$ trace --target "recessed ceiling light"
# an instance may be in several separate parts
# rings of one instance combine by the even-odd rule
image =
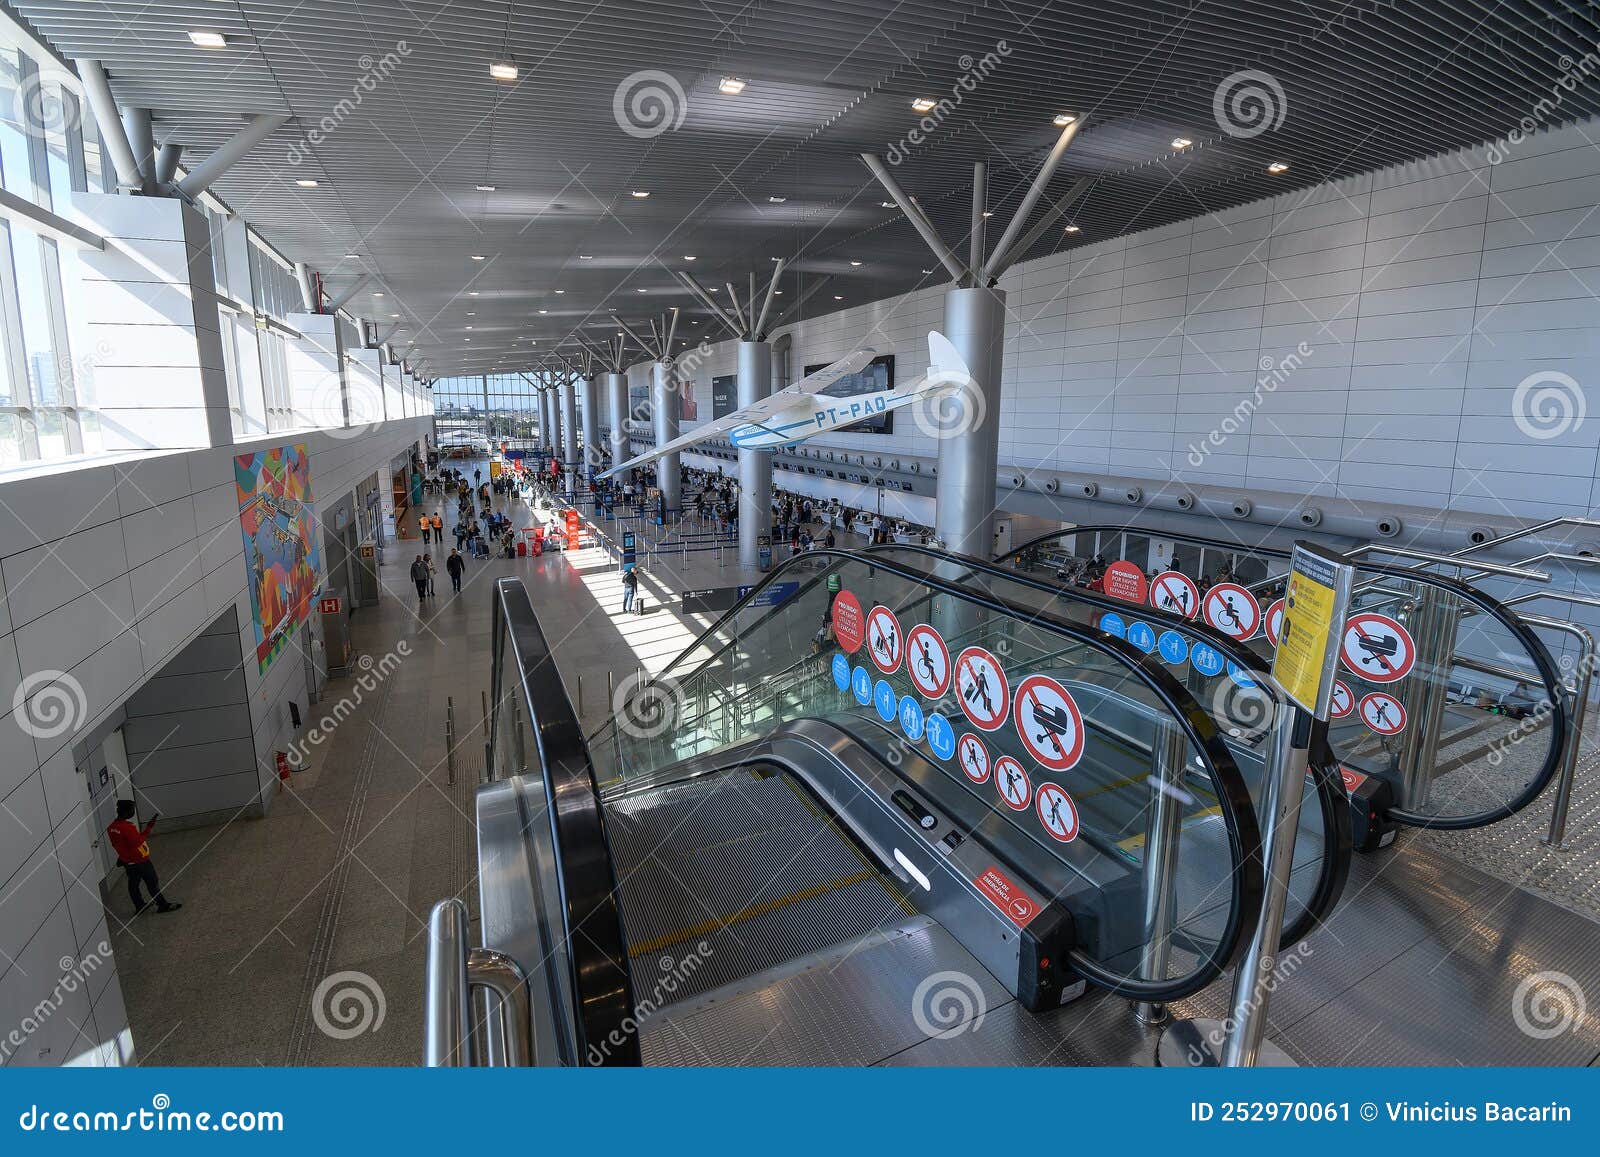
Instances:
[[[375,298],[382,298],[386,296],[384,292],[380,291],[374,291],[371,295]]]
[[[643,199],[647,198],[651,195],[649,191],[643,190],[630,190],[630,196],[636,199]]]
[[[785,196],[773,195],[769,195],[768,199],[769,203],[777,204],[781,204],[786,202],[788,198]]]
[[[469,324],[463,327],[467,330],[471,330],[475,327]]]
[[[774,295],[783,295],[784,291],[780,290],[774,290]]]
[[[478,296],[480,291],[472,290],[467,292],[469,296]]]
[[[548,309],[538,309],[538,313],[542,315],[548,313]]]
[[[486,255],[471,254],[471,259],[475,261],[482,261],[486,260]]]
[[[566,291],[563,289],[555,289],[553,292],[557,295],[563,295]]]
[[[644,288],[635,288],[637,293],[644,293],[648,291]]]
[[[303,188],[313,188],[318,187],[319,181],[315,179],[305,178],[295,180],[296,185]]]
[[[863,263],[858,260],[852,260],[849,264],[853,267],[860,267]]]
[[[1064,228],[1064,232],[1069,233],[1076,233],[1080,231],[1080,227],[1075,224],[1069,224]]]
[[[578,256],[580,260],[588,261],[593,259],[592,255],[583,254]]]
[[[731,76],[724,76],[719,83],[719,90],[723,93],[729,95],[738,95],[744,91],[747,82],[743,79]]]
[[[198,47],[216,49],[226,47],[226,39],[224,35],[218,32],[212,31],[190,30],[187,34],[192,43]]]
[[[482,192],[491,192],[496,191],[496,186],[492,184],[480,184],[475,185],[475,190]]]
[[[349,260],[360,260],[361,258],[359,254],[352,252],[348,252],[344,254],[344,259]]]
[[[921,272],[924,275],[932,275],[934,271],[931,269],[922,269]]]
[[[472,339],[470,338],[464,338],[463,340],[466,342],[470,343]]]
[[[389,316],[393,319],[398,319],[401,315],[397,313],[391,313]]]
[[[911,106],[915,112],[924,113],[933,110],[937,105],[937,101],[931,98],[921,97],[912,100]]]
[[[475,311],[468,311],[465,316],[476,316]]]
[[[1064,127],[1075,122],[1076,118],[1075,114],[1062,113],[1055,116],[1052,122],[1056,127]]]
[[[1190,147],[1193,143],[1191,139],[1179,136],[1172,139],[1171,146],[1173,149],[1180,150]]]
[[[1287,171],[1290,166],[1284,162],[1272,162],[1266,167],[1269,173],[1277,174]]]
[[[518,68],[514,63],[506,62],[494,62],[489,67],[489,73],[493,79],[505,81],[515,81],[518,76]]]
[[[843,297],[839,295],[834,295],[833,300],[838,301],[842,301]]]
[[[898,208],[892,201],[880,201],[880,207],[886,209],[893,209]]]
[[[691,262],[697,259],[695,255],[684,255],[684,260]]]

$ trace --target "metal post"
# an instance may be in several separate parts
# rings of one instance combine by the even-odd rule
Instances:
[[[653,417],[655,443],[658,448],[677,438],[679,434],[678,398],[672,387],[672,367],[670,361],[658,360],[651,365],[651,405]],[[658,484],[666,510],[672,512],[681,509],[681,471],[679,454],[675,452],[661,456],[656,463]]]
[[[582,428],[584,471],[582,480],[587,484],[592,484],[595,476],[602,468],[602,459],[599,438],[599,400],[600,394],[598,381],[591,375],[583,380],[581,393],[582,399]]]
[[[127,189],[138,188],[143,183],[138,163],[121,119],[104,70],[100,62],[93,59],[78,59],[76,63],[91,110],[118,178],[118,186]]]
[[[447,750],[447,782],[452,785],[456,782],[455,759],[455,727],[453,701],[453,697],[447,697],[447,704],[445,716],[445,730]]]
[[[1141,951],[1141,977],[1147,980],[1164,980],[1171,955],[1171,935],[1175,918],[1184,775],[1188,752],[1188,738],[1176,726],[1168,724],[1158,739],[1158,776],[1150,778],[1152,793],[1146,827],[1143,909],[1145,942]],[[1166,1005],[1150,1002],[1138,1002],[1134,1013],[1141,1023],[1155,1026],[1168,1018]]]
[[[1263,841],[1266,875],[1261,919],[1236,975],[1232,1018],[1233,1029],[1224,1046],[1221,1063],[1226,1067],[1252,1067],[1263,1057],[1267,1020],[1266,1012],[1291,881],[1294,848],[1299,829],[1307,768],[1311,716],[1285,703],[1280,709],[1268,761],[1262,812],[1264,823]]]
[[[1571,708],[1569,712],[1570,733],[1560,770],[1549,830],[1544,842],[1558,850],[1563,849],[1565,833],[1579,754],[1582,745],[1595,659],[1595,644],[1593,635],[1583,630],[1579,667],[1574,688],[1570,695]]]
[[[1435,768],[1453,662],[1456,630],[1460,608],[1456,597],[1445,589],[1424,584],[1417,601],[1411,632],[1417,648],[1417,665],[1405,689],[1406,708],[1412,722],[1404,735],[1397,761],[1400,782],[1398,807],[1416,812],[1426,805]]]
[[[964,400],[965,411],[958,422],[939,440],[935,533],[945,549],[985,559],[993,555],[993,521],[995,510],[1006,297],[1001,290],[981,287],[949,290],[946,298],[945,333],[971,370],[976,398]]]
[[[425,1014],[425,1065],[431,1067],[459,1067],[465,1064],[466,1027],[469,1004],[466,939],[468,922],[466,907],[458,898],[436,903],[430,915],[426,979],[427,987]]]
[[[629,401],[627,379],[623,373],[607,373],[601,375],[601,392],[607,400],[610,428],[609,436],[613,468],[628,460],[628,434],[627,429]]]
[[[125,111],[123,117],[124,126],[139,168],[142,187],[146,192],[154,191],[155,153],[152,114],[148,108],[129,107]]]
[[[974,163],[969,262],[970,269],[976,274],[983,269],[986,249],[986,203],[987,191],[986,164],[980,161]]]
[[[738,452],[738,559],[740,567],[753,570],[759,566],[759,537],[771,535],[771,517],[772,455],[766,452],[741,448]],[[740,408],[752,405],[769,397],[772,389],[772,348],[769,342],[741,342],[737,345],[737,401]]]
[[[577,444],[577,424],[575,382],[571,375],[564,375],[558,388],[560,397],[565,472],[568,490],[575,491],[580,461]]]

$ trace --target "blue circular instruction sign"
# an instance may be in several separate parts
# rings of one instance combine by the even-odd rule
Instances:
[[[852,670],[851,684],[854,697],[859,704],[864,705],[871,703],[873,691],[872,680],[871,676],[864,667],[858,665]]]
[[[1163,660],[1171,665],[1180,665],[1188,658],[1189,648],[1187,641],[1182,635],[1174,631],[1168,630],[1161,633],[1158,639],[1157,648]]]
[[[907,695],[901,698],[898,711],[899,723],[905,736],[914,743],[923,737],[925,726],[924,712],[913,696]]]
[[[1126,638],[1127,625],[1122,616],[1113,612],[1108,612],[1101,615],[1098,624],[1099,629],[1105,633],[1120,638]]]
[[[1203,676],[1212,677],[1221,674],[1225,667],[1226,662],[1221,653],[1207,643],[1196,641],[1191,650],[1190,661],[1194,669]]]
[[[1256,686],[1256,680],[1246,671],[1230,660],[1225,664],[1229,677],[1239,686],[1248,688]]]
[[[898,708],[898,700],[892,687],[886,680],[880,679],[875,684],[872,697],[874,705],[878,713],[884,722],[892,722],[896,719]]]
[[[851,671],[849,661],[843,653],[836,653],[833,657],[831,662],[832,676],[839,691],[848,691],[851,684]]]
[[[929,747],[933,755],[940,760],[950,760],[955,753],[956,739],[951,724],[943,714],[932,712],[926,715],[924,733]]]
[[[1128,625],[1126,637],[1128,642],[1146,654],[1150,653],[1155,650],[1157,642],[1156,632],[1147,624],[1141,621],[1136,621]]]

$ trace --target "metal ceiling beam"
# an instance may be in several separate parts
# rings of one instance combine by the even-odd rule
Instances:
[[[156,158],[154,177],[157,187],[164,187],[171,184],[176,176],[176,172],[181,160],[183,145],[173,142],[168,142],[161,145]]]
[[[741,329],[748,330],[749,323],[740,304],[735,290],[731,281],[724,281],[724,287],[729,296],[729,301],[735,316],[739,318]]]
[[[969,267],[974,271],[984,270],[986,243],[987,168],[983,161],[974,162],[970,234]]]
[[[103,67],[97,59],[80,59],[75,62],[92,112],[117,174],[119,186],[126,189],[139,188],[142,184],[142,176],[130,142],[121,119]]]
[[[1056,143],[1041,165],[1020,204],[995,248],[997,255],[1006,253],[1026,228],[1028,220],[1056,171],[1067,149],[1083,126],[1087,117],[1080,114],[1073,122],[1064,127]],[[991,261],[978,275],[985,284],[999,276],[994,271],[995,261]]]
[[[1051,226],[1088,192],[1095,182],[1093,178],[1085,177],[1077,181],[1059,201],[1041,217],[1034,227],[1005,250],[996,252],[984,270],[985,284],[992,284],[1031,249]]]
[[[881,160],[875,154],[861,153],[860,157],[888,193],[935,255],[957,281],[958,285],[969,285],[975,276],[943,240],[917,204],[906,194]]]
[[[363,274],[343,293],[329,303],[328,312],[332,313],[336,312],[352,299],[370,280],[370,275]]]
[[[294,267],[294,272],[301,296],[304,311],[308,313],[318,313],[320,304],[311,270],[305,262],[295,262]]]
[[[222,176],[258,144],[291,119],[285,114],[258,114],[250,119],[243,128],[190,171],[177,188],[185,196],[192,198],[197,196]]]
[[[786,262],[780,258],[775,264],[770,283],[759,314],[750,330],[749,340],[759,342],[764,340],[766,323],[772,307],[781,275],[786,267]]]
[[[742,337],[745,328],[716,301],[692,275],[685,271],[674,271],[674,274],[687,289],[712,311],[714,318],[724,323],[736,337]]]
[[[659,360],[659,354],[653,353],[650,344],[641,337],[619,317],[613,315],[613,318],[621,329],[638,344],[645,353],[651,355],[652,360]]]

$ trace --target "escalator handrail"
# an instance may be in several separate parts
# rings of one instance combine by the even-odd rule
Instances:
[[[547,804],[546,815],[552,839],[556,882],[561,900],[560,932],[566,946],[569,974],[562,979],[569,988],[577,1020],[570,1028],[571,1040],[562,1042],[565,1064],[585,1065],[597,1054],[601,1065],[640,1065],[640,1057],[631,972],[617,894],[617,880],[597,784],[585,737],[521,579],[501,577],[494,586],[495,628],[494,708],[490,727],[491,761],[501,703],[514,690],[502,687],[501,676],[513,660]],[[514,655],[501,654],[500,638],[509,639]]]
[[[1396,579],[1436,587],[1477,608],[1502,626],[1523,646],[1534,665],[1544,689],[1552,741],[1540,769],[1517,797],[1482,812],[1460,817],[1437,817],[1392,807],[1387,814],[1396,821],[1409,826],[1435,830],[1466,830],[1498,822],[1528,807],[1552,781],[1561,763],[1571,724],[1569,711],[1558,669],[1548,650],[1522,619],[1502,603],[1462,580],[1395,565],[1360,560],[1355,563],[1361,570]],[[1097,524],[1080,526],[1041,535],[995,558],[994,563],[1005,563],[1044,543],[1079,534],[1135,534],[1149,538],[1162,538],[1234,553],[1255,554],[1288,560],[1292,554],[1279,549],[1226,542],[1185,533],[1154,532],[1132,525]]]
[[[1212,779],[1231,854],[1229,917],[1210,956],[1202,958],[1189,974],[1172,981],[1139,980],[1113,972],[1076,951],[1071,964],[1092,983],[1135,999],[1165,1002],[1196,991],[1235,963],[1259,920],[1264,891],[1260,829],[1246,783],[1211,716],[1161,663],[1119,638],[1046,612],[1015,604],[991,594],[970,590],[905,562],[865,552],[816,547],[781,564],[710,628],[714,632],[799,562],[834,561],[818,578],[841,565],[854,564],[890,574],[939,594],[1047,629],[1115,660],[1155,697],[1200,756]]]
[[[1324,851],[1319,879],[1304,910],[1283,927],[1279,951],[1299,943],[1333,912],[1347,883],[1353,852],[1353,834],[1347,794],[1328,736],[1327,724],[1318,720],[1311,731],[1309,766],[1324,827]],[[949,559],[982,574],[1113,612],[1125,610],[1129,604],[1105,593],[1056,585],[970,556],[938,551],[920,545],[892,544],[868,548],[867,554],[903,552]],[[1257,686],[1277,700],[1275,711],[1286,708],[1270,676],[1270,664],[1253,650],[1209,626],[1154,607],[1141,609],[1141,614],[1172,629],[1200,637],[1226,657],[1258,676]]]

